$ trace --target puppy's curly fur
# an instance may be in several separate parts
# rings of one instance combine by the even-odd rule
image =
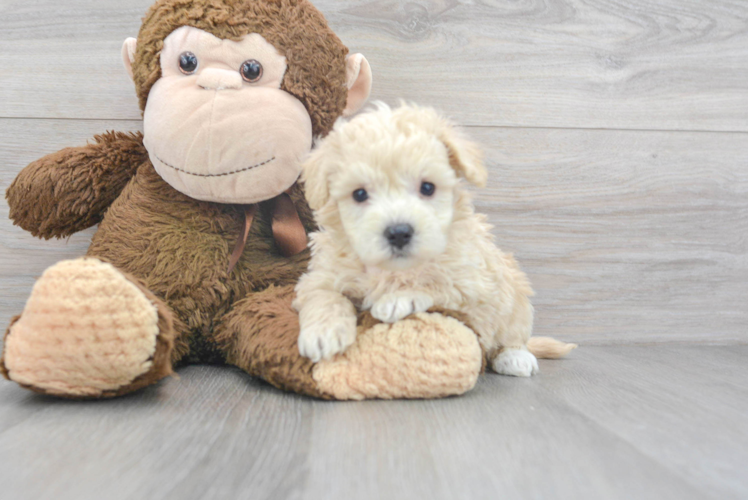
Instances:
[[[367,310],[380,321],[393,323],[412,314],[423,312],[435,306],[464,312],[497,373],[530,377],[539,369],[533,349],[549,357],[559,357],[575,347],[545,338],[528,345],[533,325],[532,288],[513,257],[497,249],[484,215],[476,214],[464,181],[483,187],[487,177],[480,149],[433,109],[404,104],[395,111],[380,103],[376,108],[349,121],[340,120],[302,167],[308,199],[321,229],[312,236],[312,258],[308,272],[298,283],[294,307],[300,312],[300,352],[314,361],[335,355],[354,343],[356,332],[356,309]]]

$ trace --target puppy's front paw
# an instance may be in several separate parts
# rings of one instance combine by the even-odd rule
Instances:
[[[412,314],[426,311],[433,306],[433,299],[429,295],[417,292],[409,293],[387,294],[381,297],[371,308],[371,313],[373,317],[385,323],[394,323]]]
[[[299,350],[301,355],[316,363],[323,359],[328,359],[346,350],[356,340],[356,316],[334,316],[328,318],[323,322],[316,323],[309,325],[302,325],[298,341]]]
[[[492,366],[495,371],[500,374],[521,377],[529,377],[538,373],[539,369],[536,357],[528,351],[523,349],[509,348],[505,348],[493,361]]]

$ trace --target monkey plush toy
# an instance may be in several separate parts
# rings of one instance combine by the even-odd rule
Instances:
[[[306,232],[315,228],[299,179],[300,161],[311,149],[315,138],[327,135],[338,117],[358,111],[368,97],[371,84],[370,66],[361,54],[351,55],[315,8],[305,0],[158,0],[146,14],[138,38],[126,40],[122,51],[125,65],[134,82],[144,118],[144,134],[106,133],[87,146],[65,149],[26,166],[6,192],[12,220],[38,238],[62,238],[99,223],[86,257],[53,265],[39,278],[21,315],[14,318],[6,333],[0,370],[8,379],[37,392],[69,398],[114,398],[155,383],[183,364],[202,362],[234,365],[278,387],[321,398],[336,399],[441,397],[471,390],[482,368],[483,355],[474,332],[445,311],[420,315],[392,325],[379,324],[369,316],[361,316],[357,343],[341,356],[314,364],[297,353],[298,319],[291,306],[294,285],[307,266]]]

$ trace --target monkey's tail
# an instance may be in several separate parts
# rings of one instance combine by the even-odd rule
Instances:
[[[538,358],[543,359],[556,359],[564,357],[579,346],[576,344],[565,343],[549,337],[531,337],[527,343],[527,347],[530,352]]]

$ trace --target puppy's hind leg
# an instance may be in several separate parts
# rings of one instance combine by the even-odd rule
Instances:
[[[538,373],[539,369],[536,357],[524,347],[518,348],[502,348],[499,353],[494,359],[492,363],[492,367],[498,374],[522,377],[529,377]]]
[[[492,361],[492,367],[498,374],[521,377],[529,377],[538,373],[539,369],[537,359],[527,348],[527,343],[531,335],[533,320],[533,308],[526,296],[519,296],[507,326],[500,331],[497,336],[497,343],[501,346],[496,357]]]

